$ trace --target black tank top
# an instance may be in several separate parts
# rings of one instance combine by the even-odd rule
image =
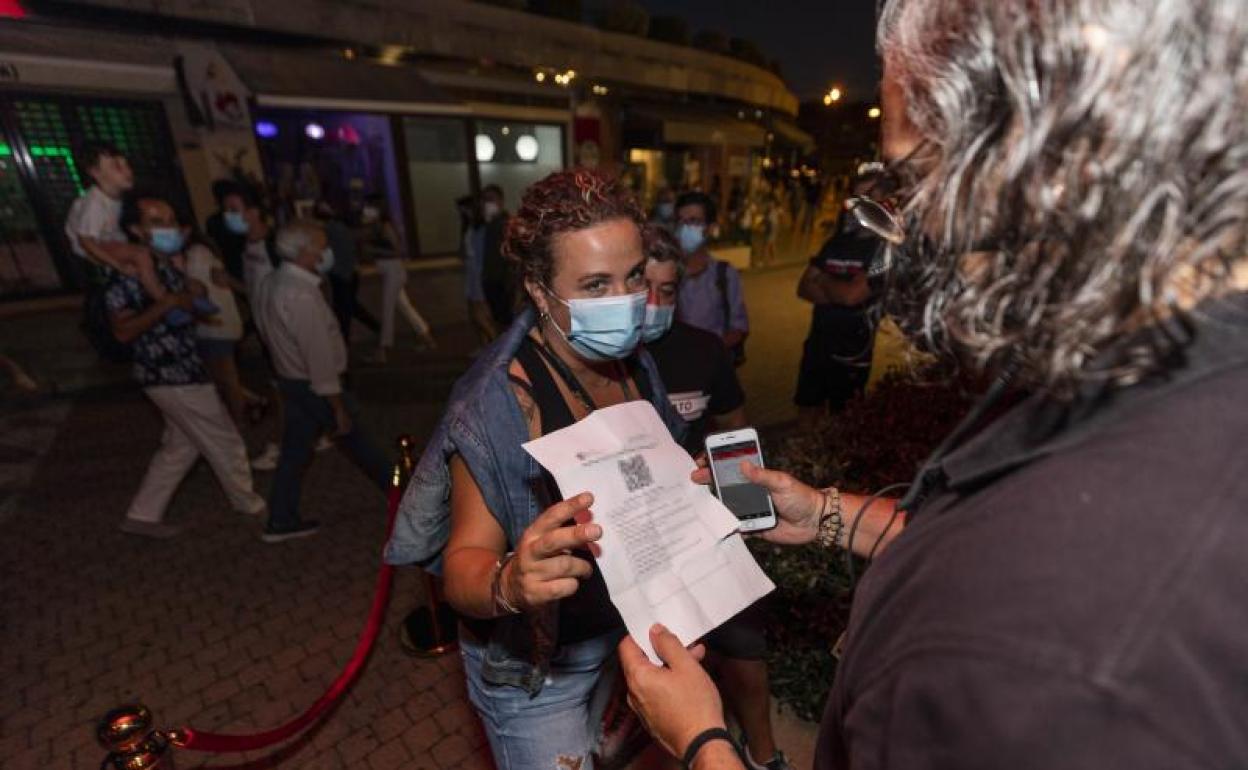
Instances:
[[[593,574],[583,581],[575,594],[560,600],[558,644],[568,644],[586,640],[624,627],[622,619],[610,599],[605,582],[589,551],[575,551],[575,555],[590,562],[593,568]],[[528,384],[512,379],[528,391],[539,410],[541,435],[546,435],[577,422],[561,393],[534,340],[527,336],[517,350],[516,359],[528,377]],[[545,508],[563,499],[557,485],[549,473],[543,470],[542,503]],[[638,367],[632,366],[635,381],[643,399],[652,400],[652,390],[648,379]]]

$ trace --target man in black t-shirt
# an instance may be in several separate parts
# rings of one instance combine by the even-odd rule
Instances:
[[[648,258],[646,272],[650,292],[642,338],[655,363],[673,404],[690,427],[683,445],[692,455],[701,452],[707,433],[746,427],[745,396],[736,375],[731,353],[716,334],[673,320],[681,275],[681,250],[672,235],[662,228],[652,224],[646,228],[645,241]],[[788,770],[788,761],[775,747],[770,720],[770,692],[765,658],[767,650],[761,611],[757,602],[710,633],[704,640],[717,655],[726,703],[738,720],[748,740],[746,755],[752,770]]]
[[[864,228],[847,211],[842,211],[833,235],[811,260],[799,283],[798,296],[814,305],[810,330],[805,342],[794,401],[804,418],[813,418],[830,411],[839,411],[850,398],[864,389],[869,374],[875,331],[869,311],[873,298],[868,279],[868,268],[882,244],[879,238]],[[876,176],[863,176],[855,182],[852,195],[866,195],[876,187]]]

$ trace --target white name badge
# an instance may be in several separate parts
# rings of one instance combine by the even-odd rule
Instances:
[[[670,393],[669,398],[677,412],[688,422],[696,421],[704,415],[709,404],[710,395],[699,391],[691,391],[678,393]]]

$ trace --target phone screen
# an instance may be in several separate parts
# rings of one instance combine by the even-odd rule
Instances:
[[[738,443],[722,445],[709,448],[719,498],[740,520],[745,521],[772,516],[767,492],[764,488],[747,481],[740,471],[740,463],[747,460],[761,466],[761,454],[757,441],[747,440]]]

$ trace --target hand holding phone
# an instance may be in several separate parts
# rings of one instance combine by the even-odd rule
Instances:
[[[740,532],[755,532],[774,528],[777,523],[776,514],[767,490],[747,480],[741,472],[741,462],[748,461],[763,468],[762,454],[756,431],[752,427],[708,435],[705,443],[716,494],[720,499],[740,520]]]

